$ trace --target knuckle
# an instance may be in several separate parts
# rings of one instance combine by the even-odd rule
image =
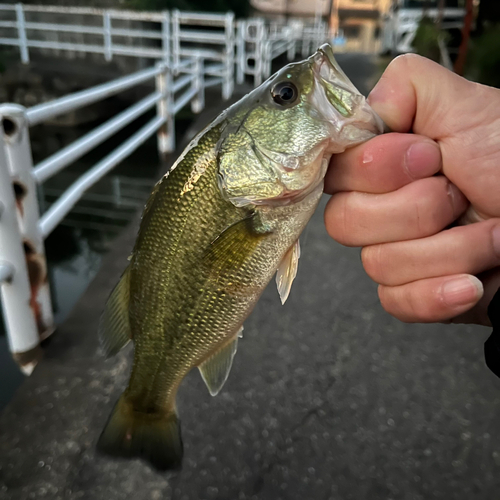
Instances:
[[[414,212],[415,224],[419,236],[429,236],[441,230],[453,221],[454,207],[449,191],[449,183],[444,180],[434,178],[428,180],[432,182],[424,196],[418,197],[414,200]]]
[[[495,259],[496,263],[500,262],[500,222],[497,221],[491,225],[489,234],[489,238],[491,247],[491,253]]]
[[[388,287],[383,285],[379,285],[378,290],[378,295],[382,308],[389,314],[401,320],[400,313],[397,301],[394,296],[394,287]]]
[[[434,315],[432,308],[432,303],[428,300],[422,300],[419,287],[413,284],[398,286],[379,286],[379,299],[384,310],[399,320],[406,323],[425,322],[431,321]]]
[[[325,209],[324,215],[324,219],[325,225],[327,232],[331,238],[337,241],[339,240],[339,207],[337,207],[336,198],[340,195],[335,195],[329,200]]]
[[[408,53],[399,55],[390,62],[386,71],[389,71],[398,73],[404,71],[406,75],[409,71],[413,70],[414,64],[419,62],[422,57],[416,54],[412,53]]]
[[[366,272],[370,278],[377,282],[381,283],[385,280],[383,279],[384,271],[383,245],[371,245],[363,248],[361,252],[361,256],[362,264]]]
[[[325,223],[328,234],[336,241],[343,245],[349,246],[353,246],[354,239],[355,227],[351,222],[352,218],[352,208],[349,202],[349,193],[339,193],[338,195],[334,195],[329,201],[325,210]]]

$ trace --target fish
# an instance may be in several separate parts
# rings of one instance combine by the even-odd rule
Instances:
[[[299,236],[314,212],[322,195],[324,178],[331,156],[382,133],[385,126],[335,61],[331,46],[325,44],[306,60],[286,66],[221,114],[194,138],[165,176],[156,184],[144,209],[138,234],[128,266],[108,299],[99,327],[101,345],[106,356],[113,356],[132,339],[134,346],[134,360],[128,385],[116,404],[97,444],[99,452],[116,457],[141,458],[160,471],[179,469],[182,465],[183,447],[175,395],[189,370],[197,366],[211,395],[218,394],[228,377],[245,321],[274,275],[282,304],[286,301],[296,274],[300,255]]]

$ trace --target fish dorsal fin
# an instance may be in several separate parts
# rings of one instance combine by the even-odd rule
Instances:
[[[300,247],[299,240],[297,240],[285,255],[277,270],[276,280],[278,291],[283,305],[285,303],[289,295],[293,281],[297,275],[298,263],[300,255]]]
[[[237,350],[238,339],[243,329],[242,327],[231,342],[223,347],[212,356],[205,361],[198,367],[202,377],[211,395],[215,396],[219,393],[227,379],[232,365],[234,356]]]
[[[113,290],[109,297],[102,315],[100,321],[98,333],[100,344],[105,356],[108,358],[119,352],[131,339],[131,332],[128,313],[130,286],[130,272],[128,266],[118,283]]]

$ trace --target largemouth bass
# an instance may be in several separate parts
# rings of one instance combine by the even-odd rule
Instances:
[[[306,61],[288,65],[223,113],[193,140],[167,174],[157,183],[145,208],[137,240],[128,266],[108,300],[101,322],[100,336],[106,355],[113,355],[132,338],[135,348],[133,367],[128,386],[117,403],[98,442],[98,449],[113,456],[142,457],[159,470],[179,468],[183,450],[175,401],[179,385],[191,368],[198,367],[211,395],[217,395],[227,378],[244,322],[274,274],[283,304],[296,274],[300,251],[298,238],[316,208],[323,190],[323,180],[331,156],[383,132],[383,124],[336,63],[330,46],[324,45]]]

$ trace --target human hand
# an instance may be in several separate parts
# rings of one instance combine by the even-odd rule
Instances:
[[[348,246],[362,246],[362,260],[366,271],[379,285],[379,297],[384,308],[395,317],[408,322],[428,322],[445,321],[489,324],[485,308],[500,285],[500,130],[500,90],[469,82],[425,58],[405,54],[392,62],[370,95],[369,102],[394,133],[382,135],[334,157],[325,180],[325,191],[333,195],[325,210],[325,223],[331,237]],[[446,229],[458,219],[461,225]]]

